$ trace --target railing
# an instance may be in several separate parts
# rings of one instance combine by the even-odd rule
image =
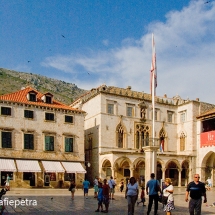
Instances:
[[[160,139],[158,138],[147,138],[149,139],[144,139],[142,142],[142,147],[146,147],[151,146],[159,147],[160,145]]]

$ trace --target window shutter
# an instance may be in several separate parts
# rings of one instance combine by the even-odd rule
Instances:
[[[49,136],[45,136],[45,150],[48,151],[49,151],[49,138],[50,140]]]

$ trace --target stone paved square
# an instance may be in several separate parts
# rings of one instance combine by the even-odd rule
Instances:
[[[78,189],[75,193],[75,199],[71,200],[70,192],[65,189],[15,189],[10,191],[3,197],[12,200],[37,200],[37,206],[22,206],[20,205],[15,208],[14,206],[6,206],[6,209],[4,215],[19,215],[23,214],[30,215],[88,215],[104,214],[101,212],[94,212],[97,208],[97,200],[93,196],[93,189],[90,189],[89,194],[89,198],[85,199],[83,196],[83,191]],[[111,200],[110,203],[109,213],[106,214],[115,215],[127,215],[127,202],[124,197],[124,193],[121,193],[117,191],[115,195],[115,200]],[[188,204],[184,200],[185,192],[185,188],[175,188],[174,196],[176,209],[173,212],[174,215],[189,215],[188,210]],[[142,215],[146,214],[148,201],[148,197],[146,197],[146,205],[144,208],[140,203],[139,206],[135,206],[135,215]],[[207,207],[205,203],[202,206],[202,215],[215,215],[215,207]],[[214,191],[207,191],[208,201],[208,205],[211,205],[215,200],[214,195]],[[158,215],[165,214],[162,210],[162,206],[163,205],[159,204],[159,208]],[[150,213],[153,214],[153,209]]]

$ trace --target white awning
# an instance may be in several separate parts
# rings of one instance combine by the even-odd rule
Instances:
[[[0,171],[4,171],[15,172],[17,171],[14,161],[15,160],[9,159],[0,159]]]
[[[82,163],[70,162],[61,162],[67,173],[86,173],[86,171],[81,164]]]
[[[16,161],[18,172],[41,172],[41,169],[39,165],[38,161],[34,160],[16,160]]]
[[[56,161],[42,161],[42,162],[45,172],[65,172],[65,171],[60,162]]]

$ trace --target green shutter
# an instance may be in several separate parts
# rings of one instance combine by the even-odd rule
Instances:
[[[49,136],[45,136],[45,150],[48,151],[49,151],[49,138],[50,140]]]
[[[12,148],[12,133],[10,132],[2,132],[2,148]]]
[[[65,152],[73,152],[73,138],[69,138],[65,137]]]

